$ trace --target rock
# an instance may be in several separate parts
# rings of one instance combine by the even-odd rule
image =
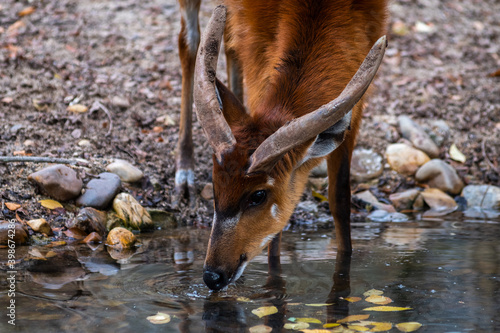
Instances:
[[[87,244],[90,243],[98,243],[102,241],[102,237],[97,232],[93,232],[88,235],[84,240],[83,238],[83,242]]]
[[[438,146],[442,146],[442,145],[450,136],[450,128],[446,121],[438,119],[439,120],[432,120],[430,124],[431,124],[431,131],[432,129],[431,135],[430,133],[432,139]]]
[[[378,177],[382,174],[383,170],[383,160],[382,156],[371,150],[367,149],[354,149],[351,162],[351,175],[352,179],[358,182],[364,182],[374,178]]]
[[[445,162],[439,159],[433,159],[422,166],[415,175],[416,180],[421,183],[427,183],[430,187],[437,188],[443,191],[453,194],[459,194],[464,185],[454,168]]]
[[[122,181],[127,182],[133,183],[138,181],[142,179],[143,175],[142,171],[128,162],[120,159],[116,159],[113,163],[110,164],[105,168],[110,172],[118,175]]]
[[[320,164],[312,169],[310,175],[312,177],[323,178],[328,176],[328,171],[326,159],[323,159]]]
[[[414,203],[420,192],[418,189],[410,189],[405,191],[396,193],[390,195],[389,198],[396,210],[400,211],[403,210],[412,209]]]
[[[122,249],[127,249],[132,248],[135,244],[137,240],[134,234],[130,231],[122,227],[118,227],[111,230],[108,234],[106,244],[109,246],[119,250]]]
[[[84,139],[80,140],[77,144],[78,146],[83,147],[90,147],[91,145],[91,144],[90,140],[86,139]]]
[[[448,195],[442,191],[436,188],[428,188],[421,192],[421,195],[426,204],[430,207],[433,212],[437,212],[448,213],[452,212],[457,209],[458,206],[453,198]]]
[[[478,219],[495,219],[500,218],[500,211],[495,210],[491,209],[483,209],[480,207],[475,206],[467,209],[463,212],[465,217],[473,218]]]
[[[76,204],[80,206],[92,207],[98,209],[107,209],[115,196],[120,191],[121,183],[120,177],[112,173],[101,173],[97,179],[91,179],[86,186],[85,192],[77,199]]]
[[[315,202],[307,200],[308,201],[302,201],[298,203],[297,208],[309,213],[317,213],[318,211],[318,206]]]
[[[201,192],[201,197],[206,200],[212,200],[213,198],[213,184],[211,183],[207,183],[204,187],[202,191]]]
[[[107,213],[106,229],[109,231],[117,227],[122,227],[125,225],[123,220],[113,211],[111,211]]]
[[[408,116],[402,115],[398,119],[400,130],[404,138],[410,140],[415,147],[420,150],[424,152],[432,158],[439,157],[439,149],[437,146],[427,133],[417,124],[411,120]]]
[[[42,218],[40,219],[36,219],[28,221],[27,224],[31,227],[33,231],[46,234],[47,235],[52,235],[53,233],[52,229],[48,222],[44,219]]]
[[[430,159],[425,153],[421,151],[402,143],[398,143],[389,145],[386,149],[386,157],[389,164],[392,169],[401,174],[409,176],[414,175],[420,166],[428,162]]]
[[[355,194],[354,197],[365,202],[369,204],[376,210],[383,210],[389,212],[395,212],[395,210],[393,206],[379,202],[377,198],[368,190],[361,192]]]
[[[111,104],[117,107],[122,109],[126,109],[130,107],[130,103],[129,100],[123,97],[119,96],[113,96],[111,100]]]
[[[24,227],[18,222],[12,223],[4,220],[0,220],[0,245],[9,245],[9,240],[12,240],[18,245],[26,244],[28,241],[28,234]],[[13,238],[9,237],[13,232],[8,230],[14,230],[14,234]]]
[[[469,185],[463,188],[462,195],[467,201],[467,207],[480,207],[484,209],[491,209],[500,210],[500,187],[489,185]]]
[[[391,213],[384,210],[375,210],[367,216],[367,219],[374,222],[405,222],[409,220],[408,216],[404,214],[396,212]]]
[[[148,209],[148,213],[150,214],[153,224],[157,227],[164,229],[172,228],[176,228],[177,226],[177,221],[174,213],[160,210],[152,209]]]
[[[83,184],[82,181],[74,170],[64,165],[58,164],[43,169],[29,175],[27,179],[37,184],[42,192],[55,199],[61,201],[67,201],[75,198],[80,195]]]
[[[85,207],[80,210],[76,218],[70,222],[65,225],[69,228],[77,228],[89,234],[95,232],[102,236],[106,233],[106,229],[107,213],[102,211],[97,210],[91,207]]]
[[[119,193],[113,201],[113,208],[118,216],[125,222],[125,226],[137,230],[141,230],[152,229],[154,226],[151,217],[144,207],[139,204],[133,196],[127,193]]]

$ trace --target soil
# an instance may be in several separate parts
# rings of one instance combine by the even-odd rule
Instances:
[[[125,186],[144,206],[172,211],[171,203],[175,174],[174,156],[177,139],[181,88],[181,74],[177,48],[180,15],[176,1],[94,1],[61,0],[33,1],[3,0],[0,6],[0,156],[25,155],[85,159],[92,162],[91,168],[79,168],[86,179],[100,172],[114,158],[126,159],[138,166],[146,176],[143,183]],[[400,139],[396,130],[397,116],[404,114],[432,130],[433,120],[444,120],[450,128],[440,136],[442,143],[440,157],[454,166],[466,183],[500,185],[500,77],[493,75],[500,67],[500,2],[493,0],[442,1],[438,0],[402,0],[390,2],[389,45],[383,66],[374,84],[359,138],[358,146],[372,149],[383,155],[387,145]],[[20,214],[27,218],[47,217],[48,212],[37,203],[42,197],[27,179],[28,174],[47,165],[30,163],[0,163],[0,198],[2,202],[17,202],[23,205]],[[194,128],[197,187],[200,192],[211,177],[211,150],[195,120]],[[398,175],[386,168],[381,178],[372,185],[380,197],[415,184],[412,179]],[[198,197],[196,210],[181,209],[180,214],[184,222],[204,225],[211,220],[211,202]],[[462,164],[451,160],[448,151],[453,142],[468,159]],[[201,27],[205,26],[215,2],[202,2],[200,15]],[[84,104],[90,111],[81,113],[66,111],[69,104]],[[14,213],[2,206],[0,218],[13,218]],[[51,224],[64,216],[49,216]],[[221,80],[225,79],[224,70],[219,70]],[[304,197],[313,200],[309,192]],[[326,204],[319,207],[326,212]]]

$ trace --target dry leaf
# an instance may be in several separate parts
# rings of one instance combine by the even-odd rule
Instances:
[[[34,258],[37,259],[41,259],[46,260],[45,256],[37,249],[36,248],[32,248],[28,253]]]
[[[319,320],[315,318],[295,318],[296,323],[297,322],[312,323],[320,324],[323,323]]]
[[[392,329],[392,324],[388,322],[372,322],[368,325],[374,326],[370,328],[371,333],[372,332],[379,332],[388,331]]]
[[[278,309],[274,306],[265,306],[252,310],[252,313],[256,315],[260,318],[277,313],[278,311]]]
[[[318,329],[303,329],[305,330],[301,330],[301,332],[306,333],[331,333],[331,331],[330,330]]]
[[[358,321],[364,320],[369,318],[370,317],[369,313],[368,315],[364,314],[365,315],[351,315],[346,317],[342,319],[337,321],[339,323],[344,323]]]
[[[382,295],[383,293],[383,291],[374,289],[370,289],[372,290],[369,290],[362,294],[366,297],[374,295]]]
[[[172,317],[168,314],[160,312],[159,312],[155,315],[145,318],[153,324],[165,324],[170,322],[171,318]]]
[[[78,113],[84,113],[88,111],[88,107],[84,105],[80,104],[72,104],[74,105],[70,105],[67,107],[67,111]]]
[[[9,104],[13,102],[13,98],[11,97],[4,97],[1,101],[4,103]]]
[[[304,304],[307,306],[316,307],[329,306],[333,304],[329,303],[331,304],[325,303],[314,303],[312,304]]]
[[[46,247],[56,247],[63,246],[67,244],[66,241],[55,241],[53,242],[49,243],[51,244],[46,245]]]
[[[354,331],[362,332],[369,331],[369,328],[366,327],[361,325],[348,325],[348,328]]]
[[[6,204],[5,202],[5,205],[9,210],[14,211],[20,208],[21,206],[20,204],[16,203],[7,202]]]
[[[236,301],[245,302],[249,302],[253,301],[249,298],[240,296],[241,297],[237,297],[236,300]]]
[[[50,258],[55,256],[57,255],[54,251],[51,251],[47,252],[45,256],[46,258]]]
[[[35,12],[36,8],[32,6],[30,6],[23,9],[17,13],[19,17],[23,17],[31,14]]]
[[[270,327],[266,325],[260,324],[262,325],[257,325],[249,328],[249,332],[252,333],[268,333],[272,332],[272,327]]]
[[[77,239],[77,240],[84,239],[87,235],[86,233],[77,228],[71,228],[63,232],[67,237]]]
[[[401,311],[410,310],[413,308],[404,307],[386,306],[379,306],[377,307],[371,307],[363,309],[365,311],[377,311],[384,312]]]
[[[490,77],[496,77],[500,76],[500,69],[496,71],[489,74],[487,75]]]
[[[363,298],[357,297],[347,297],[343,299],[345,300],[352,303],[360,301]]]
[[[45,199],[47,200],[40,200],[39,203],[44,207],[52,210],[58,208],[63,208],[63,206],[57,201],[49,199]]]
[[[450,153],[450,158],[456,161],[461,163],[465,163],[466,159],[466,157],[457,147],[454,143],[450,146],[449,155]]]
[[[327,198],[323,195],[313,190],[312,191],[312,196],[315,197],[315,198],[320,200],[320,202],[324,202],[328,201],[328,198]]]
[[[338,323],[326,323],[328,324],[324,324],[323,327],[324,328],[331,328],[340,326],[340,324]]]
[[[392,302],[392,301],[393,300],[388,297],[380,295],[373,295],[366,298],[365,301],[376,304],[380,305],[384,305],[388,304]]]
[[[300,322],[296,323],[286,323],[284,326],[285,329],[295,330],[299,330],[306,329],[310,326],[309,323],[303,322]]]
[[[406,323],[402,323],[396,324],[396,328],[401,331],[404,332],[412,332],[417,330],[423,325],[417,322],[404,322]]]

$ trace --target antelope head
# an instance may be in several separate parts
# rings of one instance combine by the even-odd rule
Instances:
[[[383,57],[386,44],[385,37],[377,41],[352,79],[337,98],[314,111],[284,124],[278,122],[279,117],[252,117],[238,100],[216,77],[216,68],[220,45],[224,30],[226,17],[225,7],[220,6],[215,9],[203,36],[198,53],[195,74],[194,96],[198,119],[213,150],[214,218],[204,268],[204,281],[211,290],[219,290],[239,278],[249,261],[258,254],[286,225],[303,191],[309,172],[320,160],[338,147],[343,141],[350,124],[351,110],[363,95],[374,77]]]

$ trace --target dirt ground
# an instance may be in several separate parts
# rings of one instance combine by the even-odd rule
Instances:
[[[144,206],[170,210],[174,181],[174,151],[177,138],[181,88],[181,75],[177,49],[177,35],[180,28],[178,6],[174,0],[126,1],[92,0],[87,1],[67,0],[26,1],[3,0],[0,4],[0,156],[25,155],[88,159],[95,164],[87,173],[99,173],[112,158],[123,158],[136,164],[147,176],[141,184],[127,185],[126,190],[134,194]],[[500,76],[489,75],[500,69],[500,2],[493,0],[398,0],[390,4],[389,45],[383,66],[374,84],[373,95],[366,109],[363,126],[359,138],[359,146],[372,149],[383,155],[387,144],[400,140],[396,132],[397,116],[405,114],[431,129],[433,120],[444,120],[451,130],[442,136],[441,158],[453,165],[466,183],[500,185]],[[36,202],[41,197],[27,180],[27,175],[45,165],[29,163],[0,163],[0,201],[23,203],[25,218],[36,218],[47,213]],[[211,151],[196,121],[194,129],[197,185],[199,191],[211,180]],[[397,189],[414,186],[413,182],[386,169],[376,184],[385,195]],[[193,212],[182,211],[185,222],[205,223],[211,219],[211,203],[198,198],[198,209]],[[464,165],[451,160],[448,151],[453,142],[467,156]],[[215,1],[202,3],[200,16],[202,28],[206,25]],[[66,111],[70,103],[80,103],[90,108],[88,112],[79,114]],[[11,218],[13,213],[2,207],[0,218]],[[99,101],[105,108],[92,108]],[[35,11],[25,10],[32,5]]]

